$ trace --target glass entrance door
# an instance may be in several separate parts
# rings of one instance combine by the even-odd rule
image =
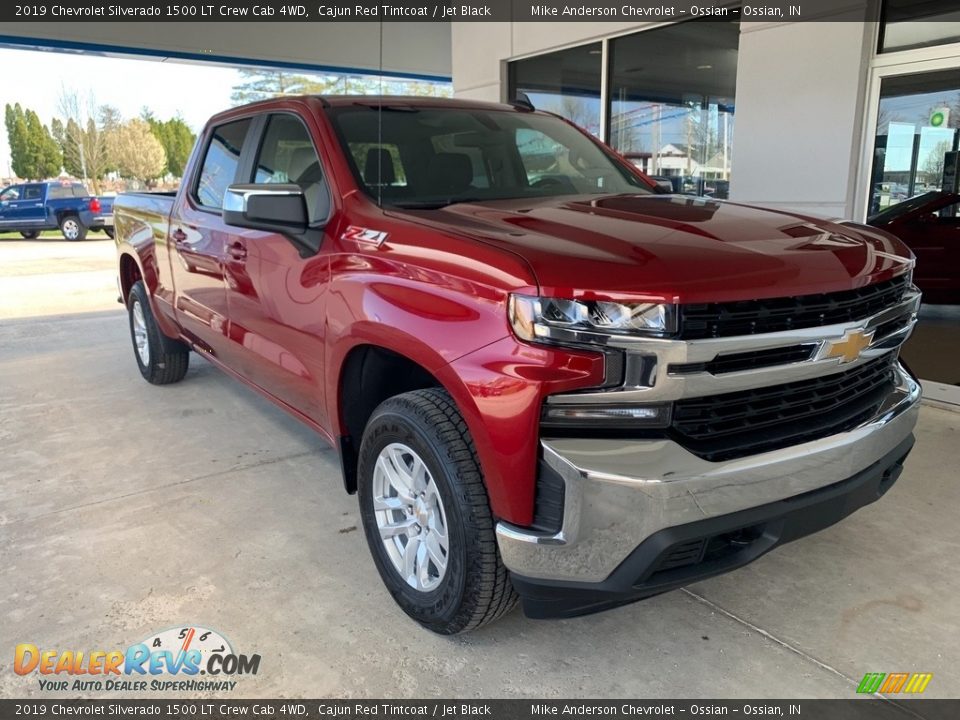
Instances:
[[[881,82],[867,222],[897,236],[910,247],[917,257],[913,280],[924,293],[924,303],[914,335],[903,349],[903,358],[922,379],[960,387],[960,363],[955,362],[960,349],[960,151],[960,72],[953,70],[884,77]]]

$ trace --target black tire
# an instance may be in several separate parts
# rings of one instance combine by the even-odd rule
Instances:
[[[189,349],[180,342],[163,336],[157,325],[150,306],[145,288],[142,281],[137,281],[131,288],[128,298],[128,318],[135,359],[141,374],[150,384],[161,385],[174,383],[183,379],[189,367]],[[142,358],[139,350],[135,328],[135,318],[138,306],[142,313],[148,350],[146,363]]]
[[[106,235],[111,239],[115,239],[115,232],[114,228],[110,227],[111,228],[104,228],[103,230]]]
[[[30,231],[21,231],[20,233],[23,238],[29,240],[34,240],[38,238],[40,234],[38,230],[32,230]]]
[[[406,393],[386,400],[375,410],[365,430],[360,451],[358,471],[358,490],[361,515],[368,544],[381,577],[392,597],[409,616],[431,631],[447,635],[473,630],[499,618],[515,606],[517,597],[499,553],[495,535],[494,522],[472,439],[462,417],[448,393],[440,389],[425,389]],[[395,567],[381,539],[373,506],[373,472],[379,453],[391,443],[403,443],[418,454],[434,479],[446,513],[448,545],[446,570],[437,587],[429,591],[419,590],[408,584]]]
[[[65,215],[60,219],[59,226],[64,238],[69,241],[80,241],[84,240],[87,234],[88,230],[78,216],[74,215]]]

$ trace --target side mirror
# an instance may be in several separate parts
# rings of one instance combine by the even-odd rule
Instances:
[[[236,184],[227,188],[223,203],[223,218],[225,223],[232,226],[278,233],[302,235],[307,232],[309,223],[305,196],[300,186],[293,184]]]
[[[673,184],[668,180],[664,180],[656,180],[656,186],[663,191],[667,193],[673,193],[674,189]]]

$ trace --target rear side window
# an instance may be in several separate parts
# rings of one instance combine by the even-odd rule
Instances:
[[[23,195],[21,199],[26,200],[41,200],[43,197],[43,190],[41,185],[30,185],[24,187]]]
[[[223,201],[227,187],[235,182],[242,148],[251,124],[250,117],[216,127],[207,148],[195,190],[195,198],[204,207],[218,210],[222,209]]]

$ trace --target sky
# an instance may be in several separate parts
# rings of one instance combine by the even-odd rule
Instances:
[[[157,118],[166,119],[180,114],[195,132],[200,130],[210,116],[231,106],[230,94],[239,75],[236,69],[171,61],[122,59],[69,53],[0,49],[0,108],[17,102],[37,112],[42,122],[48,126],[57,113],[58,99],[63,88],[77,91],[82,99],[92,91],[98,103],[116,106],[125,119],[139,116],[143,106],[149,107]],[[5,128],[0,121],[0,176],[9,177],[9,145]]]

